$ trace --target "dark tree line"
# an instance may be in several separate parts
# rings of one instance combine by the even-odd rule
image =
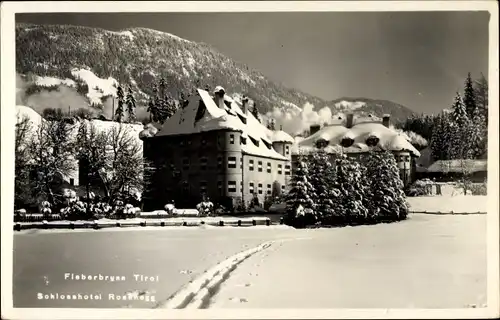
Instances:
[[[430,146],[432,151],[433,160],[467,159],[476,159],[482,157],[487,153],[488,121],[488,80],[481,74],[480,78],[474,81],[469,73],[465,81],[463,94],[457,93],[450,110],[443,111],[435,115],[426,115],[422,114],[411,117],[398,126],[405,131],[412,131],[419,134],[430,142]]]

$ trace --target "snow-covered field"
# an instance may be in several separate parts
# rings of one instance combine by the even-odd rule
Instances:
[[[410,210],[414,212],[420,212],[424,211],[429,212],[434,212],[449,213],[451,210],[455,213],[468,213],[487,212],[487,196],[471,196],[459,195],[457,196],[439,196],[417,197],[408,197],[407,199],[410,205]]]
[[[459,216],[414,214],[410,219],[399,223],[332,229],[302,230],[296,240],[274,243],[268,248],[253,255],[238,266],[221,286],[219,292],[211,298],[208,307],[213,308],[461,308],[485,306],[486,299],[486,215],[463,215]]]

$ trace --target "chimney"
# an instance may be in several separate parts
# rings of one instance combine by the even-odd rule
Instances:
[[[390,125],[390,115],[388,114],[384,114],[383,117],[382,124],[386,127],[388,128]]]
[[[346,123],[346,127],[348,128],[352,128],[353,124],[354,116],[351,112],[350,114],[347,114]]]
[[[218,107],[222,109],[225,109],[224,99],[225,91],[221,86],[217,86],[214,91],[215,97],[215,101]]]
[[[280,126],[280,131],[284,130],[283,129],[283,126],[281,124]]]
[[[310,135],[312,135],[319,131],[320,129],[320,125],[316,124],[312,125],[310,127]]]
[[[247,115],[247,109],[248,101],[249,101],[248,97],[244,96],[242,98],[242,108],[243,114]]]

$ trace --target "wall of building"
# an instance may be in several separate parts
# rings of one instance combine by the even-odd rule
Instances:
[[[153,178],[152,183],[144,193],[145,210],[161,209],[168,202],[174,200],[178,207],[192,207],[201,201],[203,193],[213,201],[235,206],[242,201],[248,205],[252,199],[254,191],[262,205],[267,194],[271,193],[274,183],[278,182],[282,191],[291,173],[290,162],[243,154],[241,150],[241,137],[239,132],[221,130],[185,136],[170,136],[147,138],[144,144],[144,156],[154,162],[155,167],[159,168]]]
[[[206,188],[208,197],[217,197],[217,182],[223,171],[217,160],[219,155],[223,154],[225,149],[224,138],[219,139],[219,133],[215,131],[201,134],[153,137],[144,139],[144,157],[153,163],[156,169],[150,184],[146,189],[143,196],[144,200],[144,210],[150,210],[161,209],[165,204],[174,200],[178,206],[197,204],[201,199],[201,191]]]

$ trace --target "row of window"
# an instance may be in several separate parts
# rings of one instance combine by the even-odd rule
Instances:
[[[237,168],[237,157],[227,157],[227,164],[228,168]],[[200,159],[200,170],[206,170],[207,168],[208,159],[204,157]],[[183,158],[182,165],[184,171],[189,170],[190,162],[189,158]],[[217,157],[217,168],[222,170],[223,164],[222,157]],[[253,159],[249,159],[249,170],[254,172],[255,168],[255,164]],[[263,162],[258,160],[257,165],[257,172],[263,172]],[[271,162],[267,162],[266,167],[266,173],[272,173],[272,166]],[[291,165],[285,165],[285,175],[290,175]],[[282,163],[277,165],[278,174],[283,174],[283,167]],[[240,168],[243,168],[243,158],[240,158]]]
[[[263,183],[258,183],[257,187],[257,191],[255,190],[255,186],[254,182],[249,182],[249,190],[251,194],[256,193],[262,195],[263,193]],[[237,181],[228,181],[227,188],[227,193],[237,193]],[[207,181],[200,181],[200,193],[207,193]],[[218,193],[221,195],[223,194],[223,184],[222,180],[217,182]],[[267,184],[266,194],[271,196],[272,192],[272,184]],[[182,187],[186,193],[190,186],[186,184]],[[239,192],[243,192],[243,184],[244,183],[240,182],[240,188]],[[285,189],[285,185],[280,186],[283,192]],[[167,188],[170,193],[173,189]]]
[[[227,190],[229,193],[233,193],[237,192],[237,185],[236,181],[228,181]],[[249,192],[252,194],[256,192],[255,190],[255,186],[254,182],[249,182]],[[263,185],[262,183],[258,183],[257,189],[257,193],[259,194],[263,194]],[[218,181],[217,187],[218,185],[219,194],[222,194],[223,186],[223,185],[222,181]],[[272,186],[271,184],[267,184],[266,194],[271,195],[272,193]],[[243,184],[244,183],[240,182],[240,191],[238,192],[243,192]],[[285,185],[282,185],[280,189],[285,190]],[[203,190],[206,190],[206,182],[203,182],[205,187]],[[200,190],[201,188],[201,183],[200,185]]]

